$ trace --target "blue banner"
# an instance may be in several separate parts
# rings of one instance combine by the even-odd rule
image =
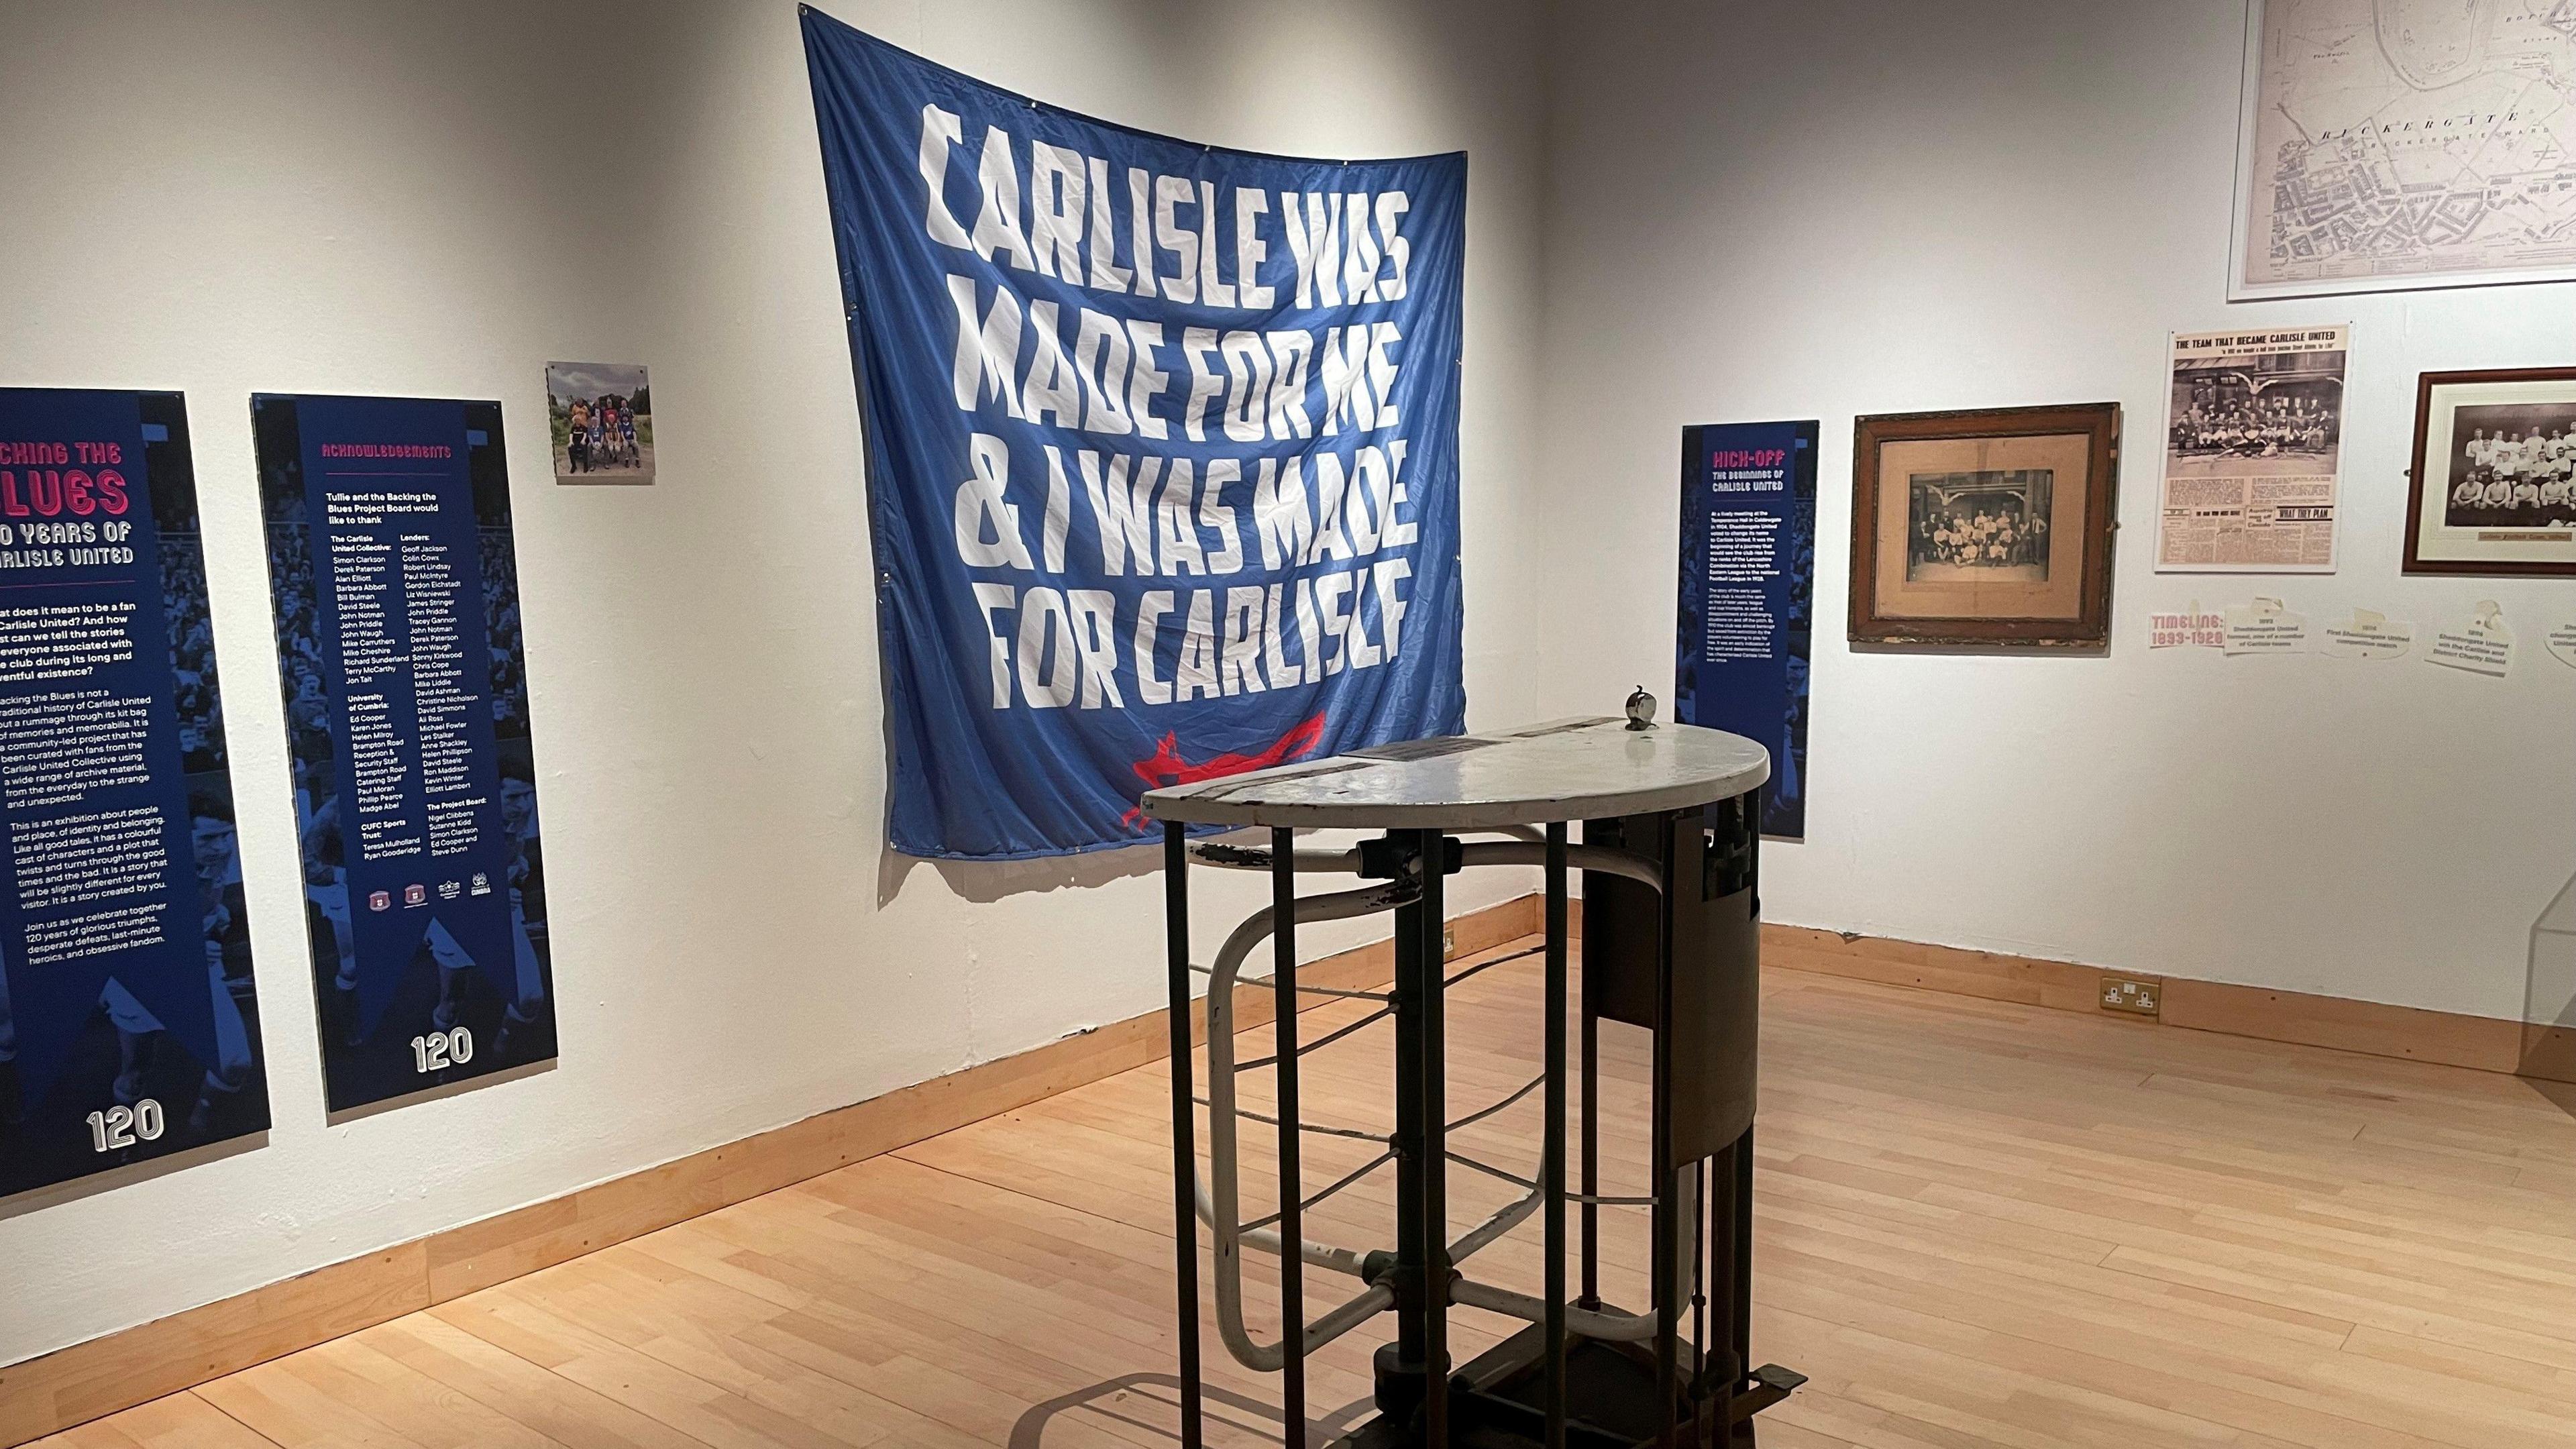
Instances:
[[[1767,836],[1805,838],[1809,675],[1813,618],[1818,425],[1817,421],[1692,426],[1685,429],[1682,474],[1680,616],[1675,718],[1681,722],[1734,732],[1766,745],[1773,759],[1762,828]]]
[[[285,700],[328,1104],[336,1112],[554,1057],[549,940],[501,413],[498,404],[390,398],[257,396],[252,400],[282,686]]]
[[[0,806],[9,846],[0,856],[0,1196],[266,1130],[269,1112],[184,402],[173,393],[0,389]]]
[[[931,64],[808,10],[804,30],[864,426],[890,766],[888,838],[908,855],[1009,859],[1119,846],[1145,837],[1137,797],[1150,788],[1464,727],[1457,450],[1465,180],[1463,154],[1367,163],[1302,160],[1210,148],[1074,115]]]

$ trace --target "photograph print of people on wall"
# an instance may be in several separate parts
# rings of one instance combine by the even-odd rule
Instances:
[[[655,465],[649,379],[645,365],[631,364],[549,362],[547,369],[548,412],[554,473],[559,484],[649,484],[654,481]]]
[[[2530,575],[2576,577],[2576,367],[2427,373],[2420,375],[2404,565],[2407,573],[2488,576]]]
[[[1911,475],[1911,528],[1907,572],[1908,582],[1986,580],[2047,583],[2051,564],[2048,547],[2053,469],[2040,468]]]

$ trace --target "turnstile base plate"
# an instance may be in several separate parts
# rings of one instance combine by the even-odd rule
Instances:
[[[1470,1362],[1452,1377],[1450,1439],[1453,1449],[1533,1449],[1544,1444],[1543,1331],[1534,1324]],[[1646,1449],[1654,1444],[1665,1420],[1657,1411],[1653,1359],[1637,1345],[1619,1345],[1576,1337],[1567,1350],[1568,1449]],[[1735,1449],[1755,1444],[1753,1415],[1783,1398],[1806,1379],[1778,1366],[1764,1366],[1738,1392],[1732,1425],[1711,1425],[1707,1442]],[[1330,1444],[1329,1449],[1412,1449],[1425,1443],[1419,1410],[1378,1415]],[[1701,1444],[1691,1433],[1691,1406],[1677,1387],[1675,1445]],[[1686,1343],[1677,1356],[1676,1379],[1685,1386],[1696,1373],[1696,1359]]]

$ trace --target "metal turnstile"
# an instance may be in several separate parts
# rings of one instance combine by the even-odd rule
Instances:
[[[1165,827],[1183,1445],[1203,1443],[1198,1226],[1211,1230],[1218,1332],[1230,1355],[1250,1369],[1281,1374],[1287,1445],[1310,1446],[1306,1356],[1383,1312],[1396,1315],[1396,1337],[1374,1357],[1374,1417],[1332,1443],[1350,1447],[1752,1445],[1755,1416],[1804,1381],[1776,1365],[1749,1370],[1753,1133],[1758,1047],[1758,792],[1768,759],[1751,741],[1685,725],[1630,731],[1614,720],[1574,720],[1504,734],[1417,742],[1148,794],[1144,808]],[[1543,1062],[1535,1078],[1499,1099],[1453,1117],[1445,1088],[1443,908],[1447,879],[1465,868],[1541,865],[1545,879]],[[1372,1000],[1375,1009],[1328,1040],[1383,1019],[1395,1034],[1394,1130],[1383,1135],[1306,1122],[1298,1103],[1299,1043],[1297,998],[1317,994]],[[1599,1042],[1603,1022],[1645,1030],[1652,1040],[1649,1192],[1623,1199],[1600,1190]],[[1207,968],[1207,1099],[1196,1099],[1189,1004],[1196,991],[1187,895],[1190,862],[1268,872],[1272,903],[1236,927]],[[1299,924],[1393,911],[1396,979],[1385,993],[1299,986],[1296,959]],[[1379,1169],[1395,1174],[1396,1221],[1392,1248],[1347,1248],[1307,1237],[1305,1211]],[[1274,1341],[1259,1340],[1242,1311],[1245,1249],[1279,1258],[1283,1303],[1302,1306],[1309,1267],[1355,1279],[1356,1291],[1317,1319],[1295,1312]],[[1647,1209],[1652,1249],[1648,1301],[1634,1312],[1604,1301],[1600,1287],[1601,1209]],[[1454,1152],[1447,1134],[1535,1094],[1541,1097],[1541,1158],[1527,1173]],[[1257,1221],[1241,1218],[1236,1121],[1246,1115],[1278,1126],[1279,1206]],[[1536,1295],[1469,1277],[1462,1264],[1534,1216],[1540,1220],[1544,1278]],[[1507,1181],[1521,1191],[1504,1208],[1453,1236],[1446,1189],[1452,1165]],[[1316,1131],[1381,1143],[1372,1161],[1309,1194],[1299,1142]],[[1449,1351],[1448,1318],[1454,1305],[1523,1318],[1529,1327],[1463,1365]],[[1234,1060],[1236,987],[1271,989],[1277,1042],[1259,1061]],[[1584,872],[1581,1012],[1570,1010],[1569,871]],[[1191,824],[1268,826],[1268,848],[1187,844]],[[1297,849],[1297,829],[1341,825],[1384,832],[1348,850]],[[1276,1074],[1275,1118],[1239,1106],[1234,1078],[1253,1069]],[[1569,1175],[1570,1019],[1584,1080],[1576,1182]],[[1370,882],[1352,890],[1298,895],[1297,875],[1336,871]],[[1274,966],[1267,982],[1245,982],[1240,970],[1266,938]],[[1198,1180],[1198,1106],[1208,1109],[1209,1181]],[[1568,1206],[1577,1210],[1580,1253],[1570,1253]]]

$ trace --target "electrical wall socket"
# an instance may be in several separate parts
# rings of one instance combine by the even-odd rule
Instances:
[[[2104,975],[2101,979],[2101,1008],[2107,1011],[2155,1017],[2160,1015],[2160,983],[2148,980]]]
[[[1444,959],[1456,954],[1456,941],[1455,930],[1453,926],[1444,925],[1443,932],[1443,947]]]

